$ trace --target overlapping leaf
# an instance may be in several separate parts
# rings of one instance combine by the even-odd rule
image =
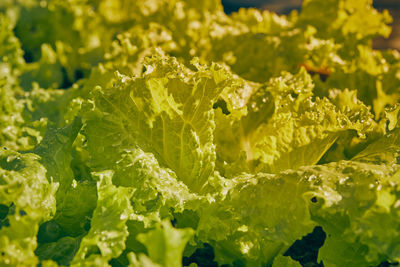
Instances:
[[[326,266],[375,266],[384,261],[399,261],[399,194],[399,54],[395,51],[377,51],[371,48],[371,37],[388,35],[390,18],[387,12],[380,13],[373,9],[369,0],[305,0],[302,10],[285,16],[253,9],[243,9],[231,15],[224,15],[220,1],[145,0],[141,1],[109,0],[19,0],[0,2],[0,145],[7,148],[0,151],[0,262],[11,265],[136,266],[165,266],[230,264],[234,266],[297,265],[285,252],[293,243],[316,228],[326,232],[326,239],[319,252],[319,259]],[[320,244],[312,252],[315,265]]]

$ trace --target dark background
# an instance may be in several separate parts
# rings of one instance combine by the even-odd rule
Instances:
[[[242,7],[253,7],[261,9],[267,9],[276,12],[280,14],[287,14],[291,11],[295,9],[300,10],[301,6],[302,0],[222,0],[224,7],[226,13],[230,13],[237,10]],[[388,39],[378,38],[374,41],[374,47],[378,49],[394,48],[395,49],[400,50],[400,0],[373,0],[373,6],[379,10],[388,9],[394,20],[392,26],[393,28],[391,36]]]

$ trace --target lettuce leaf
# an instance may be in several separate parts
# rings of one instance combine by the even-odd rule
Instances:
[[[36,236],[41,222],[47,220],[53,216],[55,212],[56,204],[55,193],[59,184],[47,179],[45,167],[39,163],[39,157],[34,154],[23,154],[2,148],[0,151],[0,205],[1,209],[0,234],[0,261],[2,265],[13,265],[30,266],[40,263],[34,253],[37,245]]]
[[[72,262],[72,266],[84,266],[88,264],[99,265],[106,265],[109,260],[120,255],[125,248],[125,241],[129,233],[127,228],[126,223],[132,210],[129,199],[133,191],[128,188],[118,188],[112,185],[111,179],[112,177],[112,172],[104,172],[96,174],[99,180],[97,184],[98,192],[98,199],[96,208],[93,213],[90,229],[88,233],[82,240],[79,249]]]
[[[163,221],[162,224],[147,233],[138,235],[137,239],[145,245],[148,251],[150,259],[161,266],[165,266],[169,267],[176,266],[182,266],[181,260],[183,251],[187,241],[189,240],[193,233],[193,229],[174,229],[168,221]]]
[[[274,79],[255,90],[247,100],[247,114],[238,120],[232,115],[217,114],[217,119],[222,121],[221,128],[217,127],[216,137],[219,145],[217,155],[226,162],[221,171],[225,173],[237,169],[233,165],[247,161],[247,163],[241,171],[256,172],[262,171],[275,173],[288,169],[295,169],[301,166],[313,165],[317,163],[331,146],[347,131],[355,131],[361,136],[372,129],[374,123],[368,108],[354,96],[354,92],[344,91],[331,91],[330,98],[313,98],[313,83],[310,76],[302,69],[297,75],[285,74],[281,77]],[[226,134],[231,131],[239,134]],[[244,151],[245,161],[242,157]]]
[[[282,16],[266,10],[243,9],[229,15],[225,14],[220,0],[150,0],[136,1],[114,0],[19,0],[0,2],[0,182],[0,265],[25,266],[227,266],[378,266],[383,262],[399,262],[399,181],[400,176],[399,81],[400,54],[394,50],[378,51],[371,47],[372,38],[389,35],[391,19],[387,11],[379,12],[373,8],[370,0],[306,0],[301,11]],[[315,233],[316,229],[323,234],[318,244],[304,245],[298,255],[291,253]]]
[[[287,249],[295,240],[308,233],[317,225],[321,226],[328,237],[321,249],[320,259],[328,266],[343,266],[350,263],[365,266],[376,265],[387,258],[396,259],[397,252],[393,249],[399,237],[393,232],[387,232],[389,226],[397,225],[396,204],[398,165],[380,165],[350,161],[342,161],[325,165],[304,167],[274,175],[263,174],[239,176],[235,178],[225,198],[204,209],[198,228],[199,236],[205,240],[214,240],[218,260],[222,263],[231,263],[231,258],[241,258],[249,264],[271,263],[273,258]],[[347,250],[340,246],[346,244],[353,249]],[[332,251],[337,251],[344,254],[339,257]],[[363,248],[364,253],[357,252],[358,248]],[[267,214],[269,219],[265,220]]]
[[[147,70],[140,78],[131,78],[118,74],[114,88],[104,88],[96,87],[93,91],[94,102],[88,103],[85,118],[85,132],[88,142],[88,150],[92,156],[92,165],[94,169],[105,168],[116,163],[119,159],[122,152],[137,147],[154,154],[157,160],[164,166],[176,173],[178,179],[182,181],[193,191],[200,191],[213,171],[215,162],[215,148],[212,135],[214,127],[213,103],[224,88],[229,86],[229,74],[222,68],[217,65],[213,65],[209,68],[197,65],[197,72],[192,72],[171,58],[159,56],[155,56],[147,61],[145,66]],[[100,131],[108,131],[108,136],[100,136],[96,133]]]

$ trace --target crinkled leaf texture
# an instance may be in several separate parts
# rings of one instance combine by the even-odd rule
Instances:
[[[72,266],[86,266],[87,264],[96,265],[106,265],[109,260],[120,255],[125,248],[125,241],[129,233],[126,224],[126,222],[132,212],[132,208],[129,200],[133,190],[126,188],[118,188],[112,185],[112,172],[103,172],[94,174],[98,177],[97,190],[98,188],[98,199],[96,208],[93,213],[91,221],[91,227],[88,234],[82,240],[78,251],[72,263]]]
[[[44,166],[39,163],[39,156],[32,154],[22,154],[1,148],[0,153],[0,207],[1,211],[0,220],[0,261],[1,265],[21,266],[30,266],[38,264],[38,260],[34,253],[37,245],[36,238],[40,223],[54,216],[56,203],[55,194],[58,184],[46,178],[46,170]]]
[[[224,200],[216,202],[203,210],[198,229],[199,237],[205,240],[213,240],[217,258],[223,263],[231,263],[231,258],[242,257],[250,264],[271,263],[275,256],[284,252],[295,240],[309,232],[317,225],[322,226],[328,237],[320,252],[320,257],[327,266],[343,266],[354,264],[361,266],[376,265],[387,258],[398,259],[397,244],[399,236],[395,229],[399,222],[397,200],[399,165],[383,165],[353,161],[343,161],[319,166],[302,167],[295,171],[286,171],[273,175],[264,174],[250,175],[243,175],[233,179],[231,186]],[[343,244],[347,244],[353,249],[344,249]],[[343,253],[338,258],[336,252]]]
[[[190,189],[196,192],[201,190],[214,170],[215,160],[215,146],[213,142],[213,133],[215,126],[213,104],[218,96],[230,83],[230,76],[224,69],[217,65],[212,65],[209,69],[194,62],[197,71],[193,72],[170,57],[156,56],[148,59],[145,65],[146,71],[141,78],[132,78],[116,73],[115,86],[108,88],[95,87],[92,93],[94,99],[87,104],[84,117],[86,125],[85,132],[88,142],[88,149],[91,155],[91,166],[95,169],[104,169],[117,163],[121,159],[121,154],[138,147],[146,152],[152,153],[161,165],[168,168],[174,172],[179,180],[183,181]],[[98,132],[107,132],[107,135],[99,135]]]
[[[176,266],[182,266],[181,258],[186,244],[192,236],[194,231],[190,228],[186,229],[176,229],[172,227],[170,221],[164,221],[154,229],[147,233],[138,235],[137,238],[139,241],[145,245],[148,251],[150,259],[161,266],[171,267]]]
[[[0,0],[0,201],[0,265],[23,266],[180,266],[184,263],[201,266],[229,264],[235,266],[300,266],[286,253],[293,243],[315,229],[323,229],[327,238],[315,257],[326,266],[376,266],[385,261],[399,261],[399,217],[400,141],[399,122],[400,54],[396,51],[376,51],[370,45],[374,36],[387,36],[391,19],[387,12],[380,13],[373,8],[370,0],[306,0],[300,13],[294,12],[286,16],[253,9],[244,9],[230,15],[224,14],[219,0],[150,0],[136,1],[114,0]]]
[[[314,85],[310,77],[303,68],[297,75],[282,73],[281,77],[272,79],[266,84],[257,86],[248,96],[240,92],[240,87],[231,93],[240,98],[246,104],[247,114],[238,119],[236,114],[232,113],[227,115],[217,111],[216,117],[217,125],[216,129],[217,153],[217,159],[223,162],[218,170],[228,177],[238,172],[263,172],[274,173],[289,169],[316,164],[336,141],[340,140],[346,132],[355,132],[361,136],[371,130],[373,123],[372,116],[368,108],[354,96],[354,92],[332,90],[329,97],[320,98],[313,95]],[[234,108],[233,104],[227,105]]]

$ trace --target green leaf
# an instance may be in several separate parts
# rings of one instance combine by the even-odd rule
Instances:
[[[28,64],[26,66],[23,73],[21,74],[20,81],[21,86],[24,90],[29,91],[33,89],[33,83],[38,83],[41,87],[48,88],[58,88],[62,86],[63,80],[63,75],[60,63],[58,62],[56,53],[50,45],[44,44],[41,47],[41,57],[39,61]]]
[[[91,227],[88,234],[82,240],[79,249],[72,262],[72,266],[85,266],[88,264],[100,264],[105,265],[110,260],[119,256],[125,248],[125,243],[126,239],[129,234],[126,223],[130,215],[133,211],[130,202],[130,198],[133,190],[128,188],[116,187],[112,184],[112,172],[95,173],[98,179],[97,185],[98,197],[97,205],[93,213],[91,221]]]
[[[8,149],[0,149],[0,265],[25,266],[110,266],[182,266],[183,255],[189,257],[192,266],[217,263],[235,266],[299,266],[284,253],[294,242],[318,227],[326,232],[327,239],[319,252],[319,260],[326,266],[376,266],[383,261],[399,261],[400,195],[399,145],[400,54],[394,50],[380,51],[372,49],[372,39],[378,36],[389,36],[391,19],[387,11],[380,13],[373,8],[371,0],[306,0],[301,11],[283,15],[252,9],[242,9],[229,15],[225,14],[220,0],[153,0],[137,1],[115,0],[2,0],[0,6],[0,145]]]
[[[7,73],[6,69],[12,73],[12,74],[16,74],[18,69],[24,65],[24,61],[22,56],[23,52],[22,51],[20,42],[13,33],[12,28],[12,24],[9,18],[6,17],[2,14],[0,17],[0,65],[2,66],[2,70],[0,76],[2,76]]]
[[[71,186],[74,177],[70,166],[72,158],[72,145],[75,141],[76,137],[82,126],[81,118],[76,118],[71,124],[59,129],[55,128],[51,128],[46,131],[46,134],[43,140],[33,151],[36,154],[40,156],[43,164],[47,169],[47,176],[49,180],[53,180],[60,183],[60,187],[57,194],[59,195],[56,199],[62,199],[67,189]]]
[[[10,149],[23,151],[31,149],[40,142],[42,135],[41,129],[43,126],[43,122],[38,122],[31,124],[29,119],[24,116],[24,102],[19,84],[19,76],[24,66],[23,54],[19,40],[14,34],[11,21],[3,13],[0,17],[0,145]]]
[[[313,32],[309,30],[302,30],[295,28],[290,18],[283,16],[278,16],[267,11],[261,12],[253,10],[246,11],[242,10],[231,18],[222,19],[220,25],[212,27],[211,45],[209,54],[206,59],[210,61],[221,61],[229,65],[235,73],[248,80],[258,82],[267,82],[270,78],[278,76],[283,71],[296,72],[303,61],[307,60],[307,50],[306,43],[309,42]]]
[[[353,156],[353,160],[365,162],[369,162],[377,164],[387,164],[388,166],[392,166],[399,163],[400,151],[400,129],[395,129],[371,144],[369,146],[354,157]]]
[[[176,229],[172,227],[170,221],[164,221],[156,227],[156,229],[152,230],[147,233],[138,235],[137,239],[146,246],[150,259],[154,262],[160,264],[160,266],[164,266],[169,267],[178,266],[176,267],[182,266],[181,258],[186,244],[193,235],[193,230],[189,228],[183,229]]]
[[[388,130],[393,130],[394,128],[398,128],[400,124],[400,105],[395,105],[397,106],[390,107],[390,108],[385,110],[385,114],[387,119],[387,124]]]
[[[38,264],[38,260],[34,253],[37,245],[36,238],[40,222],[47,220],[54,215],[56,202],[55,195],[57,184],[47,180],[45,167],[39,163],[39,156],[32,154],[22,154],[1,148],[0,153],[0,206],[3,210],[0,220],[0,263],[3,265],[14,265],[29,266]]]
[[[289,257],[288,256],[284,256],[280,255],[275,258],[273,262],[272,267],[286,266],[289,267],[299,267],[301,266],[300,263],[297,262],[293,260]]]
[[[90,218],[96,206],[97,200],[97,193],[96,184],[92,181],[79,181],[73,180],[70,188],[66,190],[65,194],[58,204],[57,207],[57,212],[54,219],[63,229],[67,233],[73,236],[75,236],[84,232],[87,225],[90,221]]]
[[[133,149],[122,154],[120,160],[113,169],[115,172],[113,178],[113,183],[118,186],[124,186],[135,190],[131,199],[134,211],[134,213],[129,217],[133,220],[142,221],[147,228],[167,217],[172,217],[171,211],[182,212],[186,209],[196,209],[204,200],[199,196],[192,193],[184,183],[178,180],[175,173],[168,169],[160,166],[153,154],[145,152],[139,149]]]
[[[62,128],[49,128],[42,142],[34,149],[34,153],[40,155],[42,164],[47,168],[47,178],[60,184],[56,195],[57,201],[57,211],[54,219],[63,229],[67,233],[75,236],[82,233],[87,222],[87,218],[90,217],[96,205],[97,197],[97,193],[95,184],[92,180],[84,181],[86,180],[77,181],[71,168],[73,144],[82,126],[81,118],[76,118],[72,123]],[[76,208],[78,205],[79,209]]]
[[[213,104],[219,94],[229,83],[229,74],[216,64],[208,68],[197,65],[197,72],[191,72],[171,58],[156,56],[147,60],[146,66],[147,70],[142,77],[132,79],[123,75],[116,77],[118,81],[114,88],[98,88],[93,91],[94,100],[93,104],[87,105],[85,120],[86,125],[85,132],[88,142],[88,149],[92,156],[92,167],[96,169],[104,169],[118,161],[121,153],[125,150],[129,150],[137,146],[147,152],[153,153],[160,164],[174,171],[179,179],[185,183],[191,190],[200,191],[209,177],[213,173],[215,161],[215,150],[213,142],[214,116]],[[106,131],[108,135],[97,134]]]
[[[38,121],[35,123],[30,123],[29,119],[25,118],[24,113],[24,101],[19,99],[17,101],[16,93],[17,89],[13,85],[9,78],[0,79],[0,146],[15,150],[24,151],[31,149],[41,141],[42,135],[43,121]]]
[[[153,262],[149,257],[144,254],[140,254],[138,257],[135,253],[132,252],[128,254],[129,262],[130,262],[129,266],[132,267],[159,267],[162,266],[158,264]]]
[[[334,38],[340,42],[346,41],[351,43],[354,39],[358,41],[372,38],[379,35],[387,37],[390,33],[390,28],[387,24],[391,22],[392,20],[388,12],[378,13],[372,6],[372,0],[358,0],[350,2],[343,0],[330,0],[326,1],[320,0],[308,0],[303,2],[303,8],[299,20],[299,24],[312,25],[318,30],[318,35],[325,39]]]
[[[60,265],[67,266],[73,258],[78,249],[80,244],[81,238],[73,238],[68,236],[60,239],[55,242],[40,244],[34,253],[40,258],[42,265],[45,260],[52,260],[56,262]]]
[[[397,259],[398,255],[396,248],[399,237],[396,231],[399,224],[399,218],[397,214],[398,206],[396,199],[398,193],[399,165],[380,165],[350,161],[342,161],[324,165],[303,167],[297,170],[292,170],[273,175],[269,174],[246,175],[238,176],[226,184],[227,195],[216,202],[202,208],[198,230],[198,237],[202,240],[213,240],[212,244],[216,251],[216,257],[219,262],[230,264],[233,259],[241,258],[249,264],[272,263],[273,258],[284,251],[296,240],[308,233],[317,225],[321,226],[329,238],[322,248],[320,257],[327,266],[344,266],[350,262],[365,265],[376,265],[384,259]],[[337,247],[347,243],[356,250],[348,250]],[[342,257],[334,257],[334,251],[347,254]],[[358,248],[369,253],[357,254]]]
[[[313,98],[313,91],[314,85],[309,75],[303,69],[296,75],[286,73],[281,77],[273,79],[263,86],[254,89],[250,97],[242,100],[247,102],[247,114],[238,121],[234,115],[225,115],[217,113],[217,126],[216,135],[218,159],[225,162],[220,171],[229,177],[240,171],[251,172],[255,173],[260,171],[274,173],[289,169],[316,164],[333,144],[347,131],[352,130],[362,136],[371,129],[374,124],[369,109],[357,99],[354,92],[346,91],[342,92],[332,90],[329,98]]]

